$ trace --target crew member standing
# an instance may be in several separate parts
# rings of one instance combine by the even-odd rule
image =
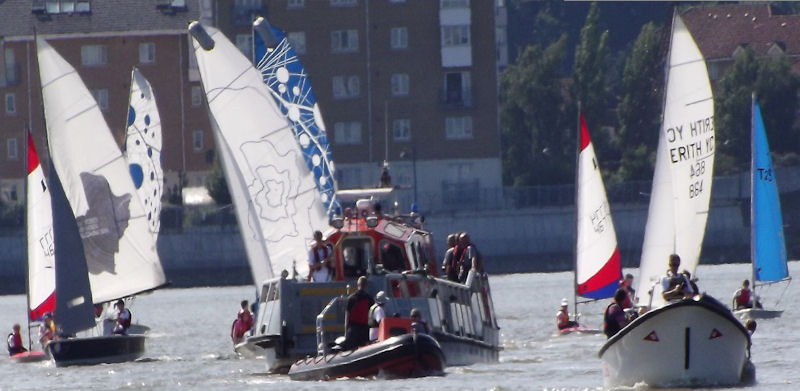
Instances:
[[[370,307],[374,304],[372,297],[365,291],[367,284],[367,278],[363,276],[357,280],[357,291],[352,294],[348,297],[345,315],[345,340],[343,348],[346,350],[354,349],[367,344],[369,341],[369,335],[368,316]]]

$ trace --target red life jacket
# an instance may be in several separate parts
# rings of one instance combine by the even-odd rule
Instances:
[[[750,306],[750,303],[751,293],[750,289],[744,290],[746,289],[741,289],[740,288],[738,297],[736,299],[737,306],[741,307],[745,307]]]
[[[363,294],[356,293],[355,299],[352,307],[350,310],[349,322],[356,324],[368,325],[368,319],[369,309],[371,305],[369,296],[365,293],[358,291]]]
[[[323,243],[321,244],[315,244],[313,248],[313,251],[315,263],[320,263],[326,259],[329,255],[329,248]],[[318,249],[322,248],[323,250],[323,255],[322,259],[320,259],[320,255]]]

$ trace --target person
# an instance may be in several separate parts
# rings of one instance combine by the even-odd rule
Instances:
[[[568,302],[567,298],[563,298],[561,302],[561,307],[556,316],[557,328],[560,330],[567,328],[580,326],[576,321],[570,320],[568,308]]]
[[[333,253],[327,242],[323,241],[321,231],[316,230],[313,235],[315,243],[313,245],[309,253],[309,273],[308,280],[316,282],[329,282],[332,278],[332,267],[330,262],[330,258]]]
[[[242,300],[240,304],[241,308],[237,314],[237,318],[234,321],[231,328],[231,338],[234,345],[238,344],[244,340],[244,335],[253,327],[253,317],[248,307],[248,300]]]
[[[398,272],[400,272],[406,269],[405,262],[403,258],[402,251],[399,246],[391,244],[387,242],[383,244],[381,252],[381,260],[384,270]]]
[[[635,299],[635,290],[636,289],[632,288],[633,284],[633,274],[627,273],[624,278],[619,281],[619,288],[625,290],[627,294],[627,297],[624,304],[623,308],[625,309],[632,308],[632,303]]]
[[[661,280],[662,288],[662,296],[665,301],[675,301],[683,298],[690,297],[695,293],[692,289],[690,282],[686,278],[686,276],[678,271],[680,266],[680,256],[676,254],[671,254],[669,257],[669,268],[666,274]]]
[[[357,348],[366,344],[369,342],[369,336],[368,315],[370,307],[374,304],[372,297],[365,291],[367,284],[367,277],[361,276],[357,281],[357,291],[348,296],[345,317],[345,341],[343,347],[344,350],[349,350]]]
[[[430,332],[427,324],[422,318],[421,311],[417,308],[413,308],[410,312],[411,322],[412,320],[411,327],[411,332],[419,334],[427,334]]]
[[[462,232],[459,237],[458,241],[458,245],[463,248],[463,250],[458,261],[459,268],[458,273],[458,281],[464,283],[471,269],[475,269],[475,273],[480,273],[482,270],[482,266],[479,261],[480,255],[475,245],[471,241],[468,233]]]
[[[43,317],[43,320],[39,327],[39,341],[43,349],[48,342],[56,338],[55,329],[55,325],[51,312],[46,312]]]
[[[686,279],[689,283],[690,286],[695,294],[700,293],[698,285],[696,284],[697,278],[693,278],[691,274],[688,270],[684,269],[682,273],[686,278]]]
[[[441,269],[444,276],[449,276],[450,271],[450,267],[453,262],[453,257],[457,239],[455,234],[448,234],[446,243],[448,247],[445,253]]]
[[[27,351],[22,344],[22,340],[20,332],[20,324],[14,324],[12,328],[12,333],[9,334],[7,340],[7,344],[9,356]]]
[[[381,171],[380,182],[380,186],[378,187],[391,187],[391,177],[389,171],[388,162],[386,161],[385,160]]]
[[[745,327],[751,335],[754,333],[757,327],[757,322],[753,319],[748,319],[745,323],[744,325]]]
[[[603,330],[607,338],[611,338],[629,323],[629,319],[623,307],[623,305],[627,297],[627,292],[623,289],[619,288],[615,293],[613,302],[607,306],[604,312],[604,326]]]
[[[121,335],[127,335],[127,330],[131,324],[132,315],[129,309],[125,308],[124,302],[122,299],[118,299],[114,306],[117,310],[116,325],[111,333]]]
[[[754,307],[753,303],[755,302],[753,293],[751,289],[749,288],[750,284],[749,280],[745,279],[742,283],[742,286],[734,294],[732,302],[732,306],[734,310],[750,308]]]
[[[384,304],[389,300],[384,291],[377,292],[375,299],[375,302],[370,308],[368,315],[368,324],[370,327],[370,341],[374,341],[378,340],[378,334],[380,323],[385,316]]]

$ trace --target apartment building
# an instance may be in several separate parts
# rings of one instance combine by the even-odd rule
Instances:
[[[312,80],[316,97],[322,111],[332,148],[340,189],[377,186],[384,162],[388,162],[393,184],[400,186],[404,208],[415,200],[424,208],[435,208],[444,204],[466,205],[476,200],[481,189],[501,187],[501,165],[498,120],[498,72],[507,64],[506,31],[506,10],[503,0],[236,0],[232,2],[217,1],[213,20],[247,55],[252,51],[250,24],[256,16],[265,16],[269,22],[287,33]]]
[[[192,66],[191,45],[186,28],[189,21],[210,16],[212,1],[155,0],[145,1],[111,0],[8,0],[0,2],[0,94],[3,104],[0,110],[0,198],[9,201],[22,199],[26,171],[25,156],[25,130],[30,129],[45,168],[47,159],[44,122],[34,34],[46,39],[77,71],[96,99],[113,134],[121,145],[125,131],[132,66],[137,66],[153,86],[159,107],[163,134],[163,152],[166,195],[179,190],[181,179],[187,186],[202,186],[214,158],[214,145],[198,74]],[[93,140],[85,140],[88,148]]]

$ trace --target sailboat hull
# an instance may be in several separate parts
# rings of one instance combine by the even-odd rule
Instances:
[[[607,341],[600,351],[599,355],[603,363],[604,388],[629,387],[642,382],[652,387],[687,387],[730,386],[742,383],[742,375],[748,362],[750,339],[748,332],[729,310],[716,300],[708,296],[701,296],[694,299],[686,299],[648,312],[636,319]]]
[[[132,361],[142,356],[145,351],[145,335],[114,335],[106,336],[61,339],[52,341],[46,345],[46,349],[53,359],[57,367],[76,365],[91,365],[105,363],[116,363]]]
[[[38,362],[46,360],[50,358],[44,351],[27,351],[12,355],[10,358],[12,362],[21,363],[25,363]]]
[[[743,309],[737,310],[733,312],[735,316],[742,320],[755,319],[770,319],[777,318],[781,316],[784,310],[776,310],[754,309]]]

